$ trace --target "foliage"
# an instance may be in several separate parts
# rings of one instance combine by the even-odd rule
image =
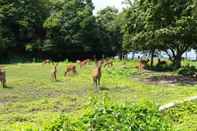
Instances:
[[[99,12],[102,12],[95,17],[93,14],[94,6],[92,0],[59,0],[55,1],[51,0],[34,0],[36,1],[28,0],[15,0],[17,1],[7,0],[9,1],[0,0],[0,50],[1,58],[9,57],[17,55],[20,56],[24,56],[40,58],[49,58],[59,60],[64,60],[65,58],[74,59],[81,59],[94,56],[101,57],[102,55],[109,56],[113,56],[120,52],[122,46],[121,39],[122,37],[120,31],[119,23],[117,19],[118,13],[117,9],[107,8]]]
[[[197,68],[194,66],[186,65],[188,66],[184,66],[179,69],[178,72],[179,75],[188,76],[193,77],[197,72]]]
[[[182,104],[177,105],[175,108],[170,109],[163,113],[164,116],[168,118],[168,119],[172,121],[173,125],[173,128],[176,128],[178,130],[195,130],[196,128],[197,122],[195,118],[196,118],[197,114],[197,102],[195,101],[191,102],[186,102]],[[192,116],[193,119],[188,119],[188,116]],[[185,124],[186,123],[188,124]]]
[[[142,51],[145,50],[153,50],[158,49],[166,52],[176,68],[179,68],[181,65],[181,55],[188,50],[194,46],[197,40],[196,38],[197,30],[197,17],[193,15],[193,11],[194,11],[197,5],[193,0],[179,0],[175,1],[169,0],[139,0],[134,2],[134,3],[126,12],[126,18],[128,18],[128,22],[124,28],[124,47],[131,50],[134,49]]]
[[[102,46],[102,48],[101,52],[110,56],[111,53],[111,55],[119,53],[119,55],[122,51],[122,37],[120,24],[122,23],[119,20],[119,16],[118,11],[116,8],[112,7],[107,7],[102,10],[101,10],[97,13],[96,18],[98,29],[98,34],[99,40]]]
[[[107,130],[144,130],[151,131],[156,130],[165,131],[170,130],[170,126],[168,122],[161,118],[161,116],[156,107],[153,106],[153,104],[147,103],[139,105],[135,104],[121,105],[114,105],[110,103],[105,100],[104,104],[100,104],[94,107],[94,110],[85,115],[78,120],[74,121],[71,120],[66,117],[61,117],[53,123],[52,123],[50,127],[47,128],[48,131],[67,130],[67,131],[78,130],[96,130],[100,131]]]

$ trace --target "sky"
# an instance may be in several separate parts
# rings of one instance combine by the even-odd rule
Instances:
[[[94,13],[98,12],[97,11],[102,9],[108,6],[112,6],[117,8],[117,9],[121,10],[123,6],[122,1],[124,0],[93,0],[94,6],[95,6],[95,10]]]

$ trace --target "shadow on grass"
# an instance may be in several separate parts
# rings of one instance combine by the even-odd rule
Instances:
[[[147,70],[159,72],[168,72],[175,71],[178,69],[174,68],[175,67],[171,64],[167,65],[169,64],[164,64],[162,65],[157,65],[152,67],[149,65],[148,65],[144,68]]]
[[[106,87],[102,86],[100,88],[101,91],[109,91],[110,89]]]
[[[6,89],[13,89],[15,87],[7,86],[7,85],[3,87],[1,85],[1,88]]]

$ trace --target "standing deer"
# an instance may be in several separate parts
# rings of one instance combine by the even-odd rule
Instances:
[[[166,61],[162,61],[159,57],[158,61],[158,65],[166,65],[168,63]]]
[[[53,69],[51,71],[51,80],[53,80],[57,81],[57,69],[58,63],[54,64],[53,65]]]
[[[3,87],[3,89],[6,85],[6,72],[4,71],[0,68],[0,81]]]
[[[69,65],[68,65],[65,71],[64,76],[67,76],[68,73],[71,72],[74,74],[78,73],[77,72],[76,69],[76,65],[72,64],[71,64]]]
[[[102,63],[104,63],[102,61],[98,61],[95,69],[93,69],[92,73],[92,77],[93,83],[95,87],[96,90],[99,90],[100,82],[102,74],[102,69],[101,71],[102,67]]]
[[[42,62],[43,65],[48,64],[51,62],[49,59],[47,59]]]
[[[87,63],[88,65],[89,59],[87,59],[83,61],[80,61],[80,68],[84,67]]]
[[[112,67],[113,65],[113,60],[106,60],[105,65],[104,63],[104,67],[109,66],[107,67]]]
[[[145,60],[140,60],[138,67],[139,71],[142,72],[140,71],[144,70],[145,65],[147,65],[149,61],[149,59]]]

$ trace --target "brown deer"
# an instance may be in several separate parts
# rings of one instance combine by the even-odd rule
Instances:
[[[87,59],[83,61],[80,61],[80,68],[84,67],[85,65],[89,63],[89,59]]]
[[[65,71],[64,76],[68,76],[66,75],[71,72],[74,74],[78,73],[77,72],[76,69],[76,65],[72,64],[71,64],[69,65],[68,65]]]
[[[158,59],[158,65],[164,65],[168,63],[165,61],[161,61],[163,60]]]
[[[112,67],[113,65],[113,60],[106,60],[105,65],[104,63],[104,67],[109,66],[107,67]]]
[[[48,64],[52,61],[48,59],[44,60],[42,63],[43,65]]]
[[[145,60],[140,60],[138,67],[138,68],[140,72],[145,69],[143,68],[148,64],[149,60],[149,59]]]
[[[6,85],[6,72],[0,68],[0,81],[3,87],[3,89]]]
[[[97,68],[93,69],[92,73],[92,77],[93,83],[95,87],[96,90],[99,90],[100,82],[102,74],[102,64],[103,62],[102,61],[98,61],[96,65],[96,67]]]
[[[53,80],[57,81],[57,69],[58,63],[54,64],[53,65],[53,69],[51,71],[51,80]]]

